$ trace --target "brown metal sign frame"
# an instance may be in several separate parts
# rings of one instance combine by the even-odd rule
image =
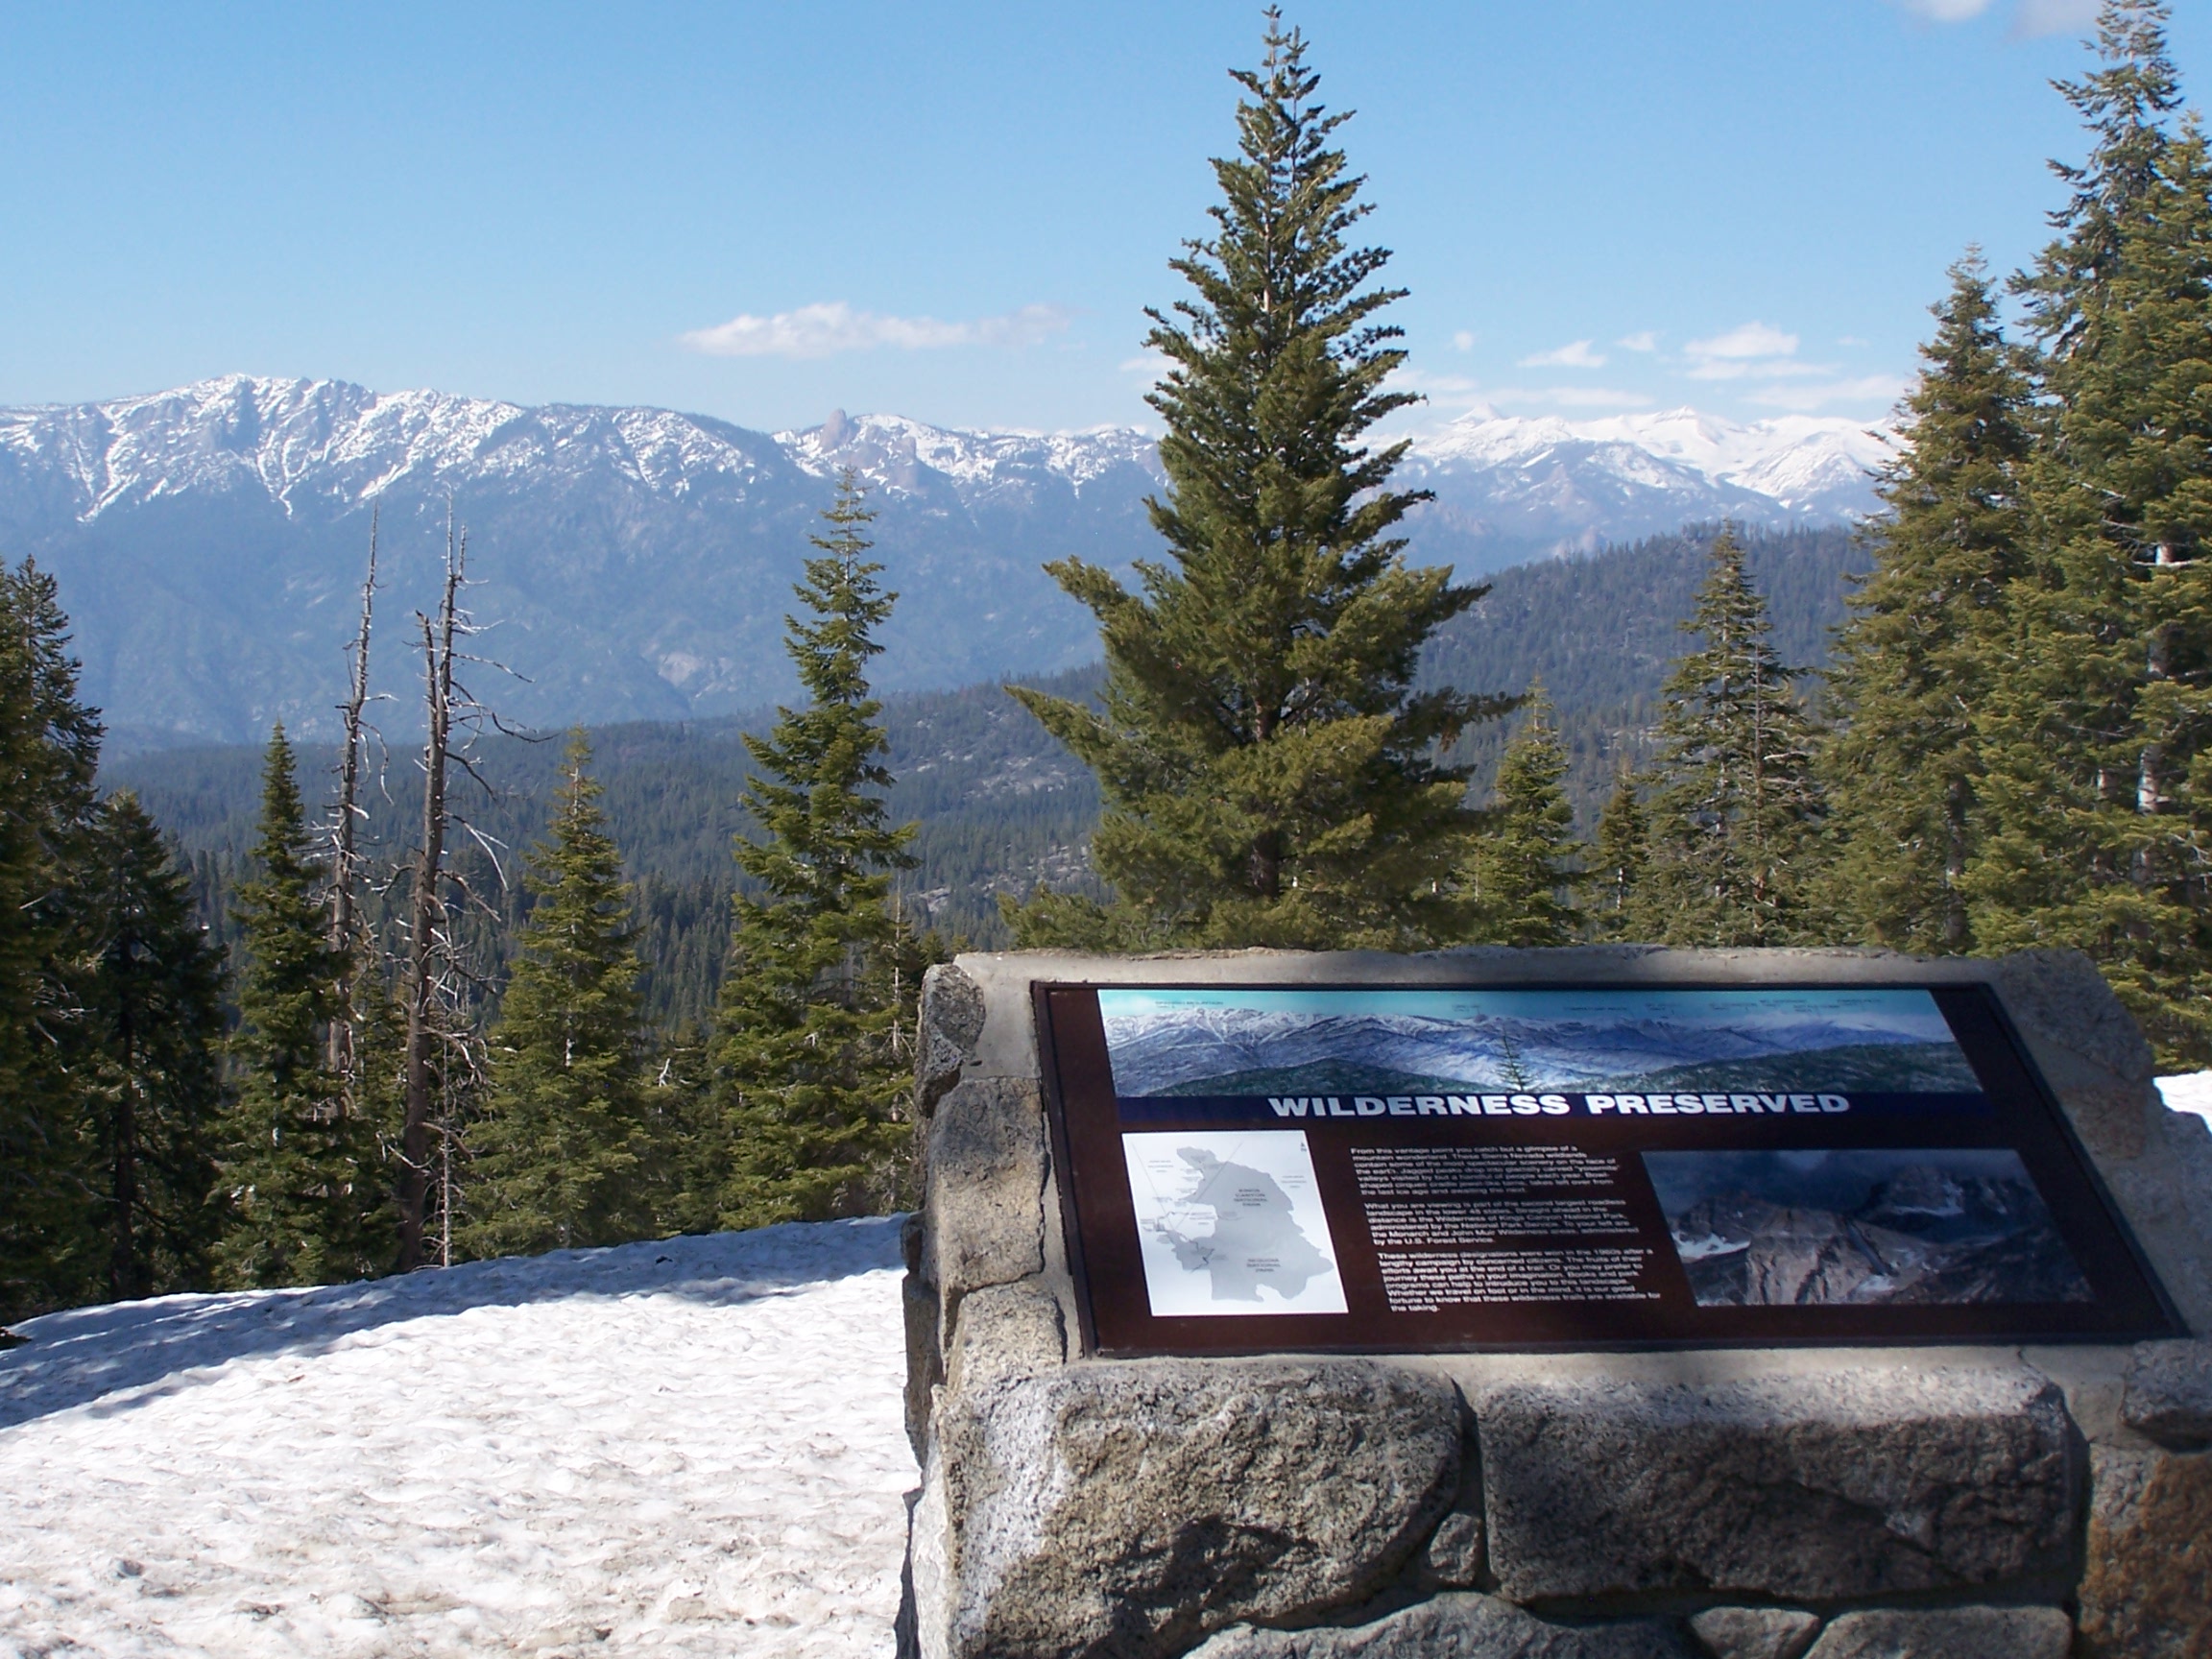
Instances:
[[[1151,1308],[1124,1135],[1220,1131],[1204,1103],[1118,1100],[1097,996],[1101,991],[1280,993],[1283,986],[1114,986],[1038,983],[1033,990],[1044,1086],[1086,1353],[1113,1356],[1333,1352],[1569,1351],[1728,1346],[2128,1341],[2181,1334],[2183,1327],[1993,993],[1983,985],[1772,986],[1780,994],[1926,991],[1980,1080],[1987,1110],[1929,1115],[1820,1109],[1844,1093],[1763,1097],[1773,1109],[1703,1115],[1684,1094],[1684,1112],[1624,1112],[1591,1104],[1614,1098],[1518,1093],[1445,1114],[1428,1097],[1336,1094],[1298,1122],[1245,1121],[1243,1130],[1302,1129],[1346,1310],[1339,1312],[1267,1311],[1160,1316]],[[2086,1299],[1896,1304],[1700,1304],[1643,1154],[1675,1152],[1851,1151],[1903,1157],[1900,1147],[2018,1156],[2088,1289]],[[1417,1210],[1424,1170],[1531,1167],[1578,1157],[1595,1175],[1582,1210],[1611,1231],[1592,1237],[1494,1236],[1485,1244],[1407,1249],[1378,1245],[1405,1216],[1446,1213]],[[1344,984],[1288,989],[1377,998],[1441,992],[1550,994],[1758,991],[1742,985],[1416,987]],[[1563,1287],[1567,1270],[1588,1270],[1610,1284],[1584,1300]],[[1375,1170],[1387,1169],[1391,1206],[1378,1205]],[[1510,1293],[1517,1272],[1532,1293]]]

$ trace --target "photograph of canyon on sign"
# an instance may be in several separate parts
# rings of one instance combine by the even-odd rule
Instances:
[[[1645,1152],[1643,1156],[1699,1306],[2086,1301],[2090,1292],[2016,1152],[1949,1148],[1871,1151]]]
[[[811,0],[0,3],[0,1659],[2212,1659],[2212,0]]]

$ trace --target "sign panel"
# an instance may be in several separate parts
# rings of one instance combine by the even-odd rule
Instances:
[[[1038,986],[1040,1038],[1089,1346],[1112,1354],[1944,1340],[2142,1339],[2181,1329],[1990,997],[1982,987],[1283,988]]]

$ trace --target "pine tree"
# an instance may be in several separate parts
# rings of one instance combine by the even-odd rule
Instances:
[[[1712,569],[1685,630],[1702,637],[1703,648],[1677,661],[1664,687],[1665,708],[1648,812],[1647,861],[1632,895],[1627,926],[1639,938],[1682,946],[1757,946],[1793,943],[1805,924],[1804,867],[1819,800],[1811,773],[1812,725],[1792,695],[1793,671],[1783,665],[1769,644],[1767,607],[1747,580],[1742,545],[1732,530],[1722,529],[1711,545]]]
[[[537,899],[519,935],[517,959],[490,1040],[491,1080],[483,1118],[474,1131],[473,1217],[462,1240],[469,1254],[490,1256],[620,1243],[652,1232],[654,1154],[644,1111],[639,1070],[639,964],[617,846],[607,831],[600,786],[589,774],[589,744],[580,729],[571,734],[565,760],[561,805],[545,843],[532,853],[525,887]]]
[[[2031,528],[2023,497],[2032,441],[2032,388],[2000,330],[1994,301],[1978,256],[1957,264],[1917,384],[1906,401],[1908,423],[1902,448],[1882,474],[1878,492],[1890,513],[1867,534],[1875,567],[1855,596],[1828,675],[1832,734],[1819,753],[1831,841],[1821,883],[1825,908],[1860,942],[1926,953],[1960,953],[1974,948],[1964,881],[1983,829],[1978,798],[1982,767],[1973,716],[1984,706],[2006,630],[2006,594],[2028,556]]]
[[[1585,878],[1579,868],[1582,849],[1573,834],[1573,808],[1560,785],[1569,762],[1552,723],[1551,705],[1540,684],[1531,686],[1523,722],[1500,760],[1489,824],[1472,860],[1473,942],[1517,947],[1564,946],[1577,937],[1579,918],[1574,896]]]
[[[1465,803],[1466,771],[1436,758],[1466,724],[1505,712],[1511,701],[1411,689],[1423,642],[1484,590],[1452,585],[1449,568],[1408,569],[1392,530],[1423,494],[1388,488],[1406,445],[1361,446],[1373,424],[1414,399],[1384,385],[1406,356],[1378,314],[1404,291],[1367,286],[1389,255],[1346,240],[1369,209],[1332,137],[1348,116],[1324,112],[1302,37],[1269,10],[1262,68],[1239,73],[1239,156],[1214,163],[1223,201],[1211,210],[1218,231],[1170,263],[1196,294],[1153,317],[1148,342],[1171,366],[1149,400],[1166,423],[1160,452],[1170,489],[1148,508],[1173,563],[1140,562],[1141,595],[1101,567],[1070,558],[1046,568],[1098,617],[1110,675],[1100,709],[1017,687],[1012,693],[1097,774],[1107,803],[1092,859],[1119,896],[1111,907],[1055,896],[1012,914],[1023,943],[1418,945],[1455,936],[1462,922],[1449,888],[1479,817]]]
[[[732,952],[718,1003],[712,1051],[727,1168],[719,1189],[719,1224],[736,1228],[878,1212],[889,1207],[898,1189],[907,1059],[893,1048],[897,1011],[880,992],[878,966],[898,931],[886,905],[890,871],[907,866],[911,828],[887,826],[880,706],[870,694],[865,671],[896,598],[876,582],[883,566],[868,560],[862,487],[847,470],[797,592],[814,619],[787,618],[787,647],[810,700],[804,709],[783,709],[768,739],[745,738],[758,771],[750,779],[745,800],[766,841],[737,841],[736,862],[760,891],[736,897]]]
[[[1595,932],[1601,938],[1622,939],[1633,937],[1647,855],[1648,822],[1641,800],[1639,778],[1623,763],[1613,793],[1602,811],[1591,855],[1590,882],[1592,898],[1588,913]]]
[[[94,822],[79,905],[81,939],[77,984],[84,1018],[79,1067],[102,1175],[98,1222],[107,1241],[106,1295],[120,1300],[203,1286],[208,1282],[210,1250],[221,1229],[213,1148],[221,1103],[222,961],[196,916],[188,885],[156,826],[132,794],[121,793],[105,802]]]
[[[2068,91],[2100,137],[2084,177],[2128,179],[2111,208],[2078,209],[2037,269],[2046,389],[2056,407],[2051,440],[2032,478],[2044,553],[2031,580],[2014,584],[2011,631],[1981,726],[1994,828],[1969,877],[1977,942],[1989,950],[2069,943],[2090,952],[2145,1026],[2167,1066],[2198,1066],[2212,1060],[2212,1022],[2200,996],[2212,959],[2206,872],[2212,843],[2212,164],[2193,120],[2172,132],[2159,123],[2177,102],[2155,6],[2109,4],[2101,33],[2105,68]]]
[[[253,878],[240,884],[235,901],[245,962],[238,982],[239,1028],[231,1043],[235,1092],[223,1179],[234,1215],[216,1254],[224,1281],[241,1286],[325,1284],[367,1275],[382,1265],[370,1257],[371,1211],[377,1203],[374,1156],[361,1120],[346,1113],[342,1081],[326,1068],[326,1024],[345,1014],[338,992],[350,965],[328,945],[322,889],[327,874],[305,821],[291,745],[279,724],[268,746]]]
[[[86,1100],[65,1062],[81,1020],[63,960],[74,919],[73,884],[83,873],[101,732],[96,713],[78,701],[77,669],[53,578],[27,562],[18,568],[0,564],[0,772],[9,792],[0,819],[0,1320],[21,1317],[79,1300],[99,1285],[107,1264],[96,1221],[97,1154],[87,1133]]]

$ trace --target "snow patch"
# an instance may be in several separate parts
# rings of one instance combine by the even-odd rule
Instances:
[[[2201,1070],[2197,1072],[2155,1079],[2156,1086],[2166,1106],[2174,1111],[2200,1116],[2212,1125],[2212,1070]]]
[[[599,1654],[889,1655],[913,1462],[903,1432],[898,1233],[896,1219],[770,1229],[491,1262],[315,1290],[176,1297],[60,1312],[18,1327],[30,1342],[0,1357],[0,1653],[9,1659],[63,1648],[130,1656],[426,1655],[588,1650]]]

